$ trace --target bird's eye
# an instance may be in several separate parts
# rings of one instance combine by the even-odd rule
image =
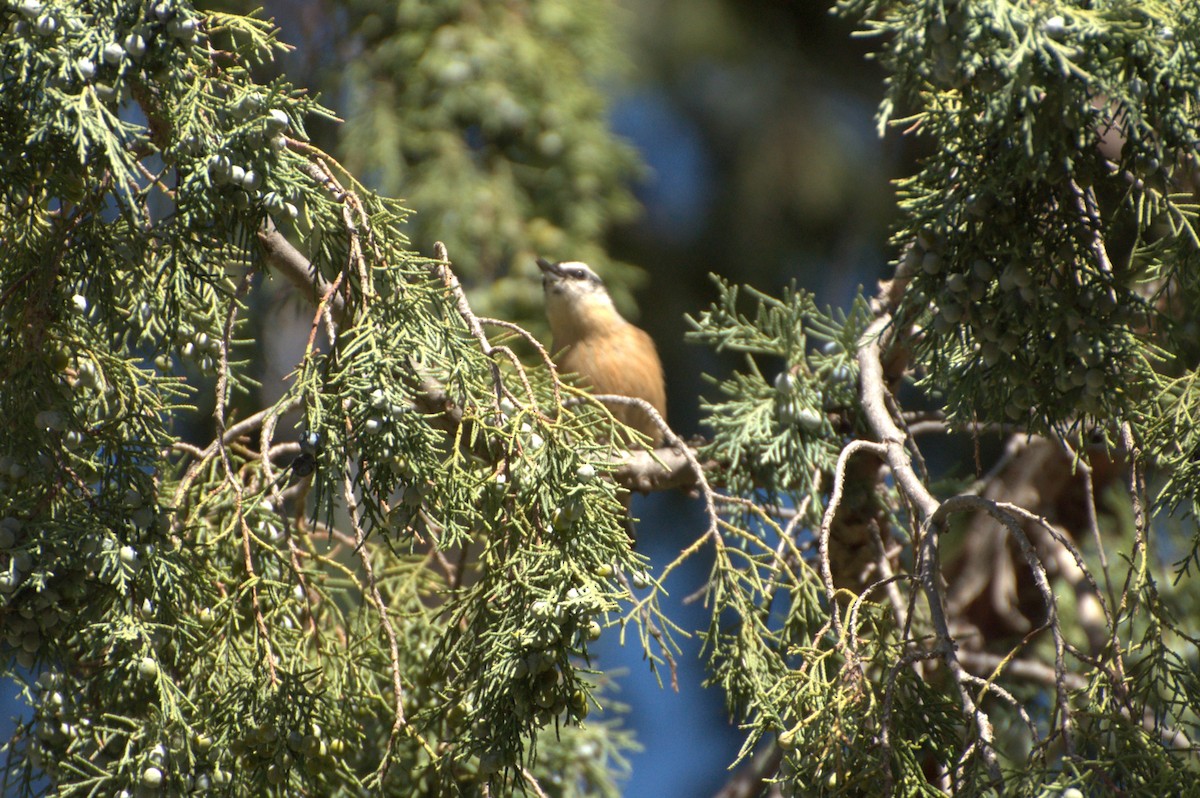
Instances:
[[[566,270],[568,275],[571,279],[580,280],[587,279],[588,275],[585,270],[578,268],[571,268],[573,269]]]

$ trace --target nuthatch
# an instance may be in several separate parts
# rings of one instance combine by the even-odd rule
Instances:
[[[653,341],[647,333],[625,320],[617,311],[601,279],[586,264],[579,262],[551,262],[539,257],[536,263],[542,271],[547,315],[551,328],[556,364],[562,372],[577,374],[583,385],[598,395],[609,394],[644,399],[665,419],[665,384],[662,366]],[[652,439],[655,446],[662,445],[663,433],[644,410],[636,406],[612,404],[609,408],[615,418]]]

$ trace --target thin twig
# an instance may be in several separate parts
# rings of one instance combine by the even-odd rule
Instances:
[[[534,775],[526,767],[521,767],[520,770],[522,776],[531,788],[537,798],[549,798],[543,790]]]
[[[884,544],[877,524],[873,522],[868,525],[868,530],[872,542],[876,549],[878,569],[886,588],[890,604],[893,611],[893,618],[898,629],[902,627],[907,614],[905,603],[896,584],[895,576],[891,566],[889,554]]]
[[[992,681],[1003,676],[1054,687],[1059,678],[1054,668],[1037,661],[1004,657],[987,652],[964,652],[961,657],[966,667]],[[1193,754],[1200,752],[1183,731],[1161,724],[1153,709],[1147,708],[1141,720],[1142,729],[1157,733],[1165,745],[1177,750],[1191,750]],[[1077,691],[1089,689],[1089,681],[1084,675],[1068,671],[1062,679],[1069,689]],[[1122,707],[1121,714],[1127,718],[1131,718],[1131,712]]]
[[[1114,611],[1114,621],[1111,631],[1111,649],[1115,654],[1121,651],[1118,626],[1120,621],[1139,602],[1136,596],[1131,597],[1131,590],[1136,573],[1138,585],[1145,584],[1145,570],[1148,564],[1143,548],[1147,545],[1147,529],[1146,516],[1142,499],[1144,487],[1138,466],[1139,451],[1134,440],[1131,425],[1126,422],[1121,425],[1120,438],[1128,459],[1128,487],[1134,518],[1134,542],[1129,557],[1129,568],[1122,589],[1120,601]],[[1118,669],[1118,679],[1124,679],[1123,662],[1119,656],[1114,656],[1114,663]]]
[[[590,398],[603,404],[618,404],[637,407],[645,413],[662,433],[666,444],[683,456],[696,479],[696,483],[704,500],[709,523],[706,534],[713,537],[719,537],[719,517],[716,505],[716,494],[708,480],[704,469],[694,453],[673,431],[654,407],[644,399],[617,395],[596,395]]]
[[[236,497],[237,522],[241,533],[243,560],[247,575],[247,581],[250,586],[251,604],[257,629],[264,648],[270,684],[274,686],[278,684],[277,665],[271,638],[262,611],[258,591],[258,580],[252,555],[251,542],[252,534],[243,512],[241,491],[238,491]]]
[[[673,654],[670,650],[668,640],[652,618],[648,604],[651,597],[636,602],[632,611],[639,614],[645,632],[657,641],[669,670],[672,688],[677,694],[679,690],[677,664]],[[627,575],[623,572],[618,570],[615,577],[622,585],[628,595],[633,596],[633,587]],[[645,645],[645,650],[649,653],[650,647]]]
[[[1085,498],[1085,511],[1088,527],[1101,567],[1108,599],[1115,604],[1115,598],[1106,549],[1101,536],[1095,499],[1095,488],[1093,472],[1090,461],[1083,450],[1076,451],[1064,437],[1057,436],[1058,442],[1071,458],[1073,464],[1083,477]],[[1106,606],[1105,613],[1110,625],[1112,621]]]
[[[1101,271],[1111,275],[1114,270],[1102,233],[1104,225],[1100,215],[1094,192],[1091,188],[1084,190],[1072,179],[1069,184],[1076,199],[1076,206],[1084,218],[1085,226],[1091,230],[1092,235],[1090,245]]]
[[[1030,732],[1034,748],[1040,745],[1040,737],[1036,725],[1028,714],[1023,704],[1009,692],[990,679],[985,679],[969,674],[965,678],[971,683],[975,684],[981,688],[980,701],[985,693],[993,693],[1007,703],[1018,715],[1026,725]]]
[[[855,631],[858,623],[857,617],[862,605],[868,601],[872,593],[878,590],[892,588],[896,582],[915,578],[909,574],[889,574],[870,584],[851,602],[847,619],[848,637],[853,648],[857,635]]]
[[[1001,523],[1008,531],[1010,536],[1018,545],[1032,573],[1035,583],[1045,602],[1047,615],[1042,628],[1050,628],[1055,645],[1056,706],[1061,718],[1060,727],[1067,754],[1072,755],[1074,751],[1073,740],[1070,729],[1071,712],[1065,683],[1064,640],[1058,617],[1057,602],[1044,565],[1035,552],[1016,515],[1001,507],[994,501],[979,496],[961,495],[947,499],[940,505],[938,522],[951,513],[967,511],[983,511]]]
[[[354,531],[355,547],[367,579],[367,595],[375,609],[388,642],[393,694],[393,721],[385,748],[376,772],[381,784],[390,766],[397,740],[401,733],[407,732],[417,740],[431,757],[436,759],[436,754],[423,737],[409,726],[406,719],[403,703],[405,693],[402,682],[398,638],[390,617],[389,609],[379,589],[377,577],[371,559],[371,551],[366,545],[366,535],[359,520],[359,511],[352,480],[353,464],[347,461],[344,470],[342,497],[346,504],[347,514]]]
[[[439,241],[434,244],[435,263],[432,270],[447,289],[460,317],[466,325],[469,333],[478,343],[482,352],[489,358],[495,393],[494,399],[496,416],[500,415],[499,402],[508,392],[501,375],[499,364],[492,358],[495,354],[505,352],[516,364],[517,370],[530,395],[532,395],[532,389],[528,387],[528,378],[519,362],[507,347],[495,347],[490,343],[480,320],[471,308],[465,292],[457,277],[451,268],[448,253],[444,244]]]
[[[846,446],[840,454],[836,465],[832,493],[821,523],[818,548],[821,574],[829,605],[834,633],[838,640],[842,640],[842,628],[839,608],[836,599],[836,588],[833,581],[829,547],[832,524],[840,506],[845,484],[846,470],[850,458],[859,451],[868,451],[885,458],[888,450],[884,445],[866,440],[855,440]]]
[[[1028,447],[1031,440],[1030,435],[1010,435],[1006,442],[1004,450],[986,473],[974,481],[966,490],[961,491],[965,494],[981,494],[1012,462],[1018,455]]]
[[[1088,568],[1082,554],[1069,538],[1053,525],[1049,520],[1018,505],[1007,502],[995,502],[998,508],[1035,524],[1049,534],[1053,541],[1070,555],[1077,569],[1081,572],[1100,605],[1106,620],[1106,626],[1111,627],[1115,622],[1103,593]]]
[[[205,465],[217,453],[219,445],[228,444],[260,426],[270,413],[287,412],[298,406],[298,400],[292,400],[281,407],[266,408],[228,427],[218,439],[214,439],[206,448],[197,454],[193,446],[174,447],[197,458],[181,479],[173,497],[173,507],[179,508],[183,498]],[[177,519],[176,524],[182,524],[182,519]]]
[[[253,272],[247,271],[240,282],[234,295],[230,300],[218,348],[217,378],[214,391],[215,395],[213,418],[218,433],[215,441],[226,472],[226,479],[232,483],[237,483],[225,443],[226,422],[225,415],[229,378],[228,355],[240,300],[249,288],[253,277]],[[240,491],[240,485],[233,486]]]
[[[499,319],[480,317],[479,320],[482,325],[494,326],[508,330],[521,337],[534,347],[551,377],[551,383],[554,406],[556,410],[562,405],[561,388],[561,381],[558,376],[557,368],[545,347],[531,334],[519,325]],[[522,368],[519,372],[530,400],[530,405],[537,409],[536,400]]]
[[[790,547],[798,551],[797,556],[802,553],[797,546],[794,540],[796,527],[806,516],[814,495],[818,495],[821,489],[821,471],[817,468],[812,475],[813,492],[805,496],[799,506],[790,511],[790,518],[779,536],[779,541],[774,551],[775,561],[779,563],[781,568],[787,568],[787,563],[784,553],[785,548]],[[763,597],[763,610],[768,616],[778,584],[773,582],[768,588]],[[789,514],[789,508],[774,507],[768,508],[764,507],[763,510],[782,517]]]
[[[880,761],[887,763],[891,760],[890,723],[896,685],[901,672],[923,661],[942,658],[940,652],[920,649],[907,652],[889,669],[885,682],[885,691],[881,709],[879,737],[880,753]],[[882,795],[886,797],[891,795],[894,785],[891,767],[883,767]]]

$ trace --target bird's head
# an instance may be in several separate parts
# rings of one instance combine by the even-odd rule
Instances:
[[[586,263],[572,261],[552,262],[540,257],[536,261],[543,274],[543,286],[548,300],[554,297],[570,300],[593,294],[602,294],[607,296],[607,292],[601,279]]]
[[[547,314],[556,338],[562,341],[574,338],[588,329],[622,323],[601,278],[586,264],[574,261],[552,262],[543,258],[537,258],[537,264],[542,272]]]

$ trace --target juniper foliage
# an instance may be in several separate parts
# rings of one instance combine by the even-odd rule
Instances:
[[[694,321],[696,340],[749,355],[747,368],[718,384],[723,399],[707,407],[715,437],[704,453],[735,489],[708,594],[715,614],[706,639],[714,676],[749,731],[743,751],[750,772],[777,778],[786,794],[1099,794],[1114,790],[1143,796],[1190,788],[1197,769],[1196,560],[1194,439],[1196,338],[1190,317],[1196,237],[1197,11],[1195,3],[845,1],[835,10],[860,22],[887,74],[879,132],[902,129],[928,143],[916,174],[897,181],[896,275],[839,324],[801,292],[776,299],[751,291],[750,311],[731,286],[720,285],[721,301]],[[923,457],[928,433],[967,435],[966,465],[936,470]],[[1010,436],[990,469],[981,459],[996,434]]]
[[[401,233],[408,210],[371,192],[307,139],[304,122],[329,113],[283,78],[256,83],[252,68],[282,50],[271,24],[251,16],[197,10],[186,1],[50,3],[23,0],[0,10],[0,151],[9,167],[2,179],[2,352],[0,534],[5,670],[25,685],[34,715],[7,744],[4,794],[119,795],[216,791],[226,795],[357,795],[368,789],[397,794],[530,790],[540,783],[560,795],[613,794],[631,739],[612,715],[580,725],[602,699],[604,676],[588,667],[588,644],[608,625],[653,624],[653,598],[625,617],[629,594],[617,577],[645,569],[628,546],[613,483],[613,419],[588,400],[567,412],[545,369],[528,374],[505,347],[489,344],[446,262],[415,256]],[[299,244],[307,261],[291,276],[305,283],[315,311],[307,346],[280,400],[259,407],[247,318],[268,264],[289,246],[279,230]]]
[[[617,303],[628,314],[636,311],[629,291],[639,282],[641,271],[610,256],[602,241],[612,222],[628,220],[636,209],[628,186],[640,167],[632,148],[609,132],[603,86],[612,84],[622,58],[616,43],[618,9],[607,1],[495,3],[352,0],[341,5],[348,33],[363,46],[331,87],[347,96],[346,124],[338,130],[346,165],[388,195],[402,196],[418,210],[407,229],[417,247],[427,249],[436,240],[445,241],[465,279],[488,288],[471,296],[481,313],[504,314],[541,331],[543,325],[534,256],[587,262],[608,280]]]
[[[1195,781],[1197,727],[1194,425],[1196,344],[1185,313],[1194,303],[1196,4],[1184,3],[840,2],[838,10],[862,21],[889,73],[880,129],[903,124],[933,144],[918,174],[901,182],[895,277],[845,311],[822,311],[802,289],[776,297],[719,283],[717,303],[693,321],[695,342],[745,355],[746,369],[715,382],[719,397],[705,407],[713,439],[694,454],[673,442],[708,510],[710,524],[656,577],[627,543],[616,486],[631,458],[606,442],[623,439],[606,408],[509,349],[526,334],[473,311],[443,250],[421,258],[406,243],[407,209],[375,194],[308,140],[304,122],[328,113],[284,79],[256,83],[251,70],[281,48],[266,22],[179,3],[19,3],[0,10],[0,152],[10,166],[1,179],[0,341],[3,347],[0,443],[0,589],[5,669],[24,684],[35,714],[8,743],[5,791],[107,796],[214,790],[225,795],[483,794],[612,795],[632,740],[610,714],[584,722],[610,678],[588,660],[593,637],[632,629],[654,667],[673,674],[675,625],[657,607],[664,584],[684,559],[711,552],[705,653],[732,715],[744,725],[747,772],[789,794],[1172,794]],[[540,229],[590,239],[601,217],[567,218],[539,192],[593,161],[556,170],[546,137],[564,113],[604,152],[625,152],[602,135],[594,94],[556,94],[504,103],[487,69],[497,34],[471,30],[453,6],[399,3],[397,24],[352,5],[361,34],[404,45],[363,62],[368,75],[433,64],[434,82],[402,84],[432,116],[411,116],[404,147],[442,140],[465,168],[531,158],[507,197],[535,196]],[[280,401],[258,407],[247,312],[268,267],[283,270],[291,240],[313,313],[308,344]],[[993,466],[944,474],[921,455],[928,431],[965,435],[981,461],[988,436],[1011,434]],[[579,33],[571,64],[582,64],[599,7],[537,3],[536,26]],[[441,220],[456,220],[453,184],[406,174]],[[619,211],[622,160],[593,174]],[[519,233],[486,257],[501,263],[542,240]],[[488,233],[445,222],[471,253]],[[586,180],[562,189],[575,200],[599,190]],[[209,402],[207,438],[188,439]],[[556,56],[534,46],[516,66]],[[455,97],[456,119],[427,100]],[[917,395],[934,410],[906,411]]]

